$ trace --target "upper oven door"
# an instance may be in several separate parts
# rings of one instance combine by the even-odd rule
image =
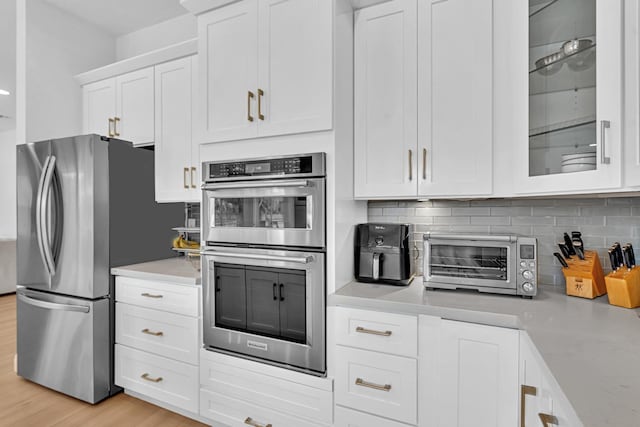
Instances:
[[[244,243],[249,244],[323,248],[325,244],[325,178],[311,178],[309,179],[286,179],[255,181],[208,183],[203,186],[203,213],[208,225],[203,238],[210,244],[221,243]]]
[[[434,282],[447,284],[509,289],[516,289],[515,271],[511,261],[514,257],[515,243],[505,240],[505,241],[483,238],[484,239],[432,238],[424,240],[424,277],[426,282]]]

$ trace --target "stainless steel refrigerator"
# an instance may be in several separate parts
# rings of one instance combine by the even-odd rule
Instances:
[[[91,403],[97,402],[120,390],[113,384],[114,300],[114,280],[110,273],[111,267],[171,257],[171,228],[183,222],[184,208],[181,204],[156,204],[154,194],[154,151],[132,147],[131,143],[93,135],[73,137],[27,144],[17,147],[17,337],[18,375],[42,385]]]

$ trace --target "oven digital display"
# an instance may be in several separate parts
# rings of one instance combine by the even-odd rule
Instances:
[[[246,164],[245,169],[245,174],[267,173],[271,172],[271,163],[267,162],[262,162],[264,163],[252,163]]]
[[[534,259],[535,257],[535,252],[534,245],[521,245],[520,248],[520,258],[523,259]]]

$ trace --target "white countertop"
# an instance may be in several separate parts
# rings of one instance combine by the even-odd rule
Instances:
[[[200,271],[196,270],[192,262],[184,257],[173,258],[117,267],[111,268],[111,274],[121,276],[151,280],[155,280],[194,285],[199,285],[201,281]],[[199,261],[192,261],[199,267]]]
[[[401,287],[351,282],[328,297],[328,304],[334,306],[346,306],[401,313],[433,315],[448,319],[521,329],[527,332],[580,418],[586,427],[623,426],[640,426],[640,309],[632,310],[609,305],[606,296],[593,300],[570,297],[554,288],[543,286],[537,297],[531,300],[510,296],[491,295],[457,291],[425,290],[421,278],[417,278],[409,287]]]

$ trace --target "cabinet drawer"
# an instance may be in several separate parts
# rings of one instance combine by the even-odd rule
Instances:
[[[231,427],[245,427],[249,426],[258,427],[264,427],[268,426],[275,427],[317,427],[331,425],[329,424],[319,424],[284,414],[279,411],[251,404],[243,400],[230,397],[226,394],[220,394],[208,390],[202,389],[200,392],[200,416],[225,424]]]
[[[199,292],[199,288],[184,285],[167,283],[153,281],[126,277],[116,277],[116,301],[123,302],[144,307],[171,312],[184,315],[196,317],[200,315]]]
[[[383,418],[337,406],[335,409],[335,421],[334,426],[337,427],[407,427],[406,425]]]
[[[335,308],[335,327],[336,343],[349,346],[412,357],[417,357],[417,317],[380,312],[343,308]]]
[[[341,405],[412,424],[416,424],[417,418],[417,363],[415,359],[377,353],[369,351],[337,346],[336,351],[336,404]]]
[[[198,368],[194,366],[116,344],[115,349],[115,384],[125,388],[167,403],[179,408],[196,413],[198,412],[198,395],[199,391],[198,376]]]
[[[131,305],[123,303],[116,303],[116,342],[127,346],[191,364],[198,364],[199,352],[199,338],[200,319]]]
[[[272,410],[309,419],[313,422],[332,424],[333,394],[332,379],[320,378],[219,353],[203,350],[200,360],[200,381],[201,387],[213,392],[261,406],[267,407]]]

